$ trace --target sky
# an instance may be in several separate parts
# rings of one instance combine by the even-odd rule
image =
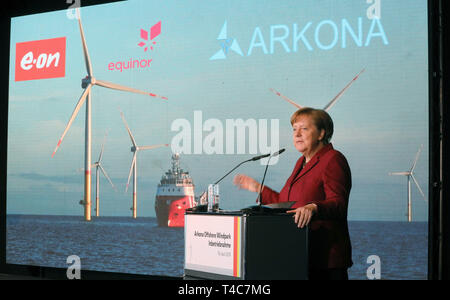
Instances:
[[[263,144],[286,149],[277,162],[269,167],[265,183],[276,191],[281,189],[301,154],[293,148],[289,118],[296,108],[268,90],[274,88],[301,105],[322,108],[364,67],[364,72],[329,112],[334,121],[335,131],[332,141],[334,147],[345,155],[351,167],[353,184],[349,206],[349,220],[406,220],[407,182],[404,176],[389,176],[388,172],[409,171],[419,147],[424,144],[415,171],[415,176],[425,194],[428,194],[428,70],[427,1],[381,1],[380,19],[371,21],[366,14],[370,6],[365,0],[344,1],[183,1],[136,1],[81,8],[81,16],[95,78],[166,96],[168,101],[140,95],[111,90],[97,86],[92,88],[92,163],[97,160],[104,137],[107,131],[103,165],[118,190],[113,190],[103,176],[101,180],[101,213],[110,216],[131,216],[131,191],[124,192],[132,157],[131,141],[119,115],[122,110],[138,145],[171,144],[179,132],[172,127],[184,121],[191,125],[191,153],[181,153],[182,166],[192,174],[198,195],[235,165],[266,150]],[[83,215],[83,208],[78,203],[83,197],[84,137],[85,107],[81,109],[55,156],[51,155],[82,92],[81,81],[86,75],[78,22],[63,11],[12,18],[11,24],[8,141],[7,206],[9,214]],[[16,43],[66,36],[66,70],[65,77],[14,82]],[[170,168],[171,147],[138,152],[138,216],[155,216],[154,205],[157,184],[165,171]],[[221,208],[238,209],[255,204],[256,195],[232,186],[232,177],[239,172],[261,180],[265,166],[257,162],[244,165],[220,184]],[[255,120],[259,136],[248,136],[244,153],[226,151],[226,120]],[[199,153],[194,153],[195,136],[204,142],[213,133],[223,137],[223,154],[208,154],[203,147]],[[412,182],[413,221],[427,221],[428,205]],[[210,60],[222,48],[218,36],[226,21],[227,39],[237,41],[241,52],[229,49],[224,59]],[[161,34],[154,39],[153,51],[139,46],[141,28],[147,31],[161,20]],[[151,60],[150,67],[118,70],[107,68],[112,64],[144,59]],[[196,111],[202,114],[203,131],[194,129]],[[271,121],[278,123],[277,135],[270,135]],[[258,143],[257,153],[251,152],[249,143]],[[266,122],[267,129],[259,125]]]

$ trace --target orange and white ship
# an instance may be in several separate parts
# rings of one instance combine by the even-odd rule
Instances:
[[[157,189],[155,204],[155,209],[157,218],[158,226],[163,227],[184,227],[184,216],[185,210],[197,206],[197,203],[195,199],[195,186],[191,177],[188,172],[180,168],[180,156],[178,153],[172,155],[172,168],[163,175]]]

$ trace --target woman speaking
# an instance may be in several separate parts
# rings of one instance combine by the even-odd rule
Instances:
[[[309,272],[309,279],[348,279],[347,269],[352,265],[350,240],[347,221],[348,202],[351,186],[351,174],[349,166],[344,155],[334,149],[330,142],[333,132],[333,122],[328,113],[323,110],[308,108],[301,108],[293,114],[290,121],[293,129],[293,142],[296,149],[303,154],[298,160],[292,173],[279,193],[265,186],[262,190],[262,204],[294,201],[292,208],[288,213],[294,213],[294,219],[299,228],[309,225],[310,229]],[[255,192],[260,192],[260,183],[247,175],[237,174],[234,179],[234,184],[240,188]]]

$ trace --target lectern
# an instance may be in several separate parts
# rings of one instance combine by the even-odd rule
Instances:
[[[298,279],[308,279],[308,227],[298,228],[294,221],[292,214],[281,213],[270,209],[261,210],[253,209],[239,211],[200,212],[185,211],[185,258],[184,273],[185,279],[223,279],[228,280],[233,279],[256,280]]]

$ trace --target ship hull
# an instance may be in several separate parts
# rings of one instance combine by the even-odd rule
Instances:
[[[158,226],[163,227],[184,227],[184,219],[185,210],[193,207],[194,200],[192,196],[156,196],[155,205],[155,209],[157,218]]]

